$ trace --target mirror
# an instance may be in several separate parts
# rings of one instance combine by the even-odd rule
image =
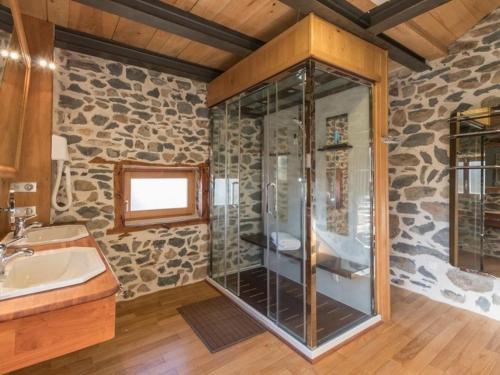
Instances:
[[[30,62],[25,35],[22,24],[22,19],[16,1],[9,1],[10,9],[0,6],[0,115],[0,151],[0,177],[7,178],[13,178],[16,174],[18,167],[21,148],[23,124],[29,84]]]
[[[494,108],[481,108],[458,113],[451,118],[450,149],[450,243],[451,252],[450,261],[452,265],[468,270],[500,276],[500,107]]]

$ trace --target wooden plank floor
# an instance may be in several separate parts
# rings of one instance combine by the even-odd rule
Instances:
[[[432,301],[422,296],[397,288],[392,288],[393,304],[393,320],[377,327],[313,365],[299,356],[273,335],[267,332],[215,354],[209,352],[176,311],[179,306],[218,295],[217,291],[204,282],[156,293],[118,304],[117,335],[113,340],[16,372],[20,374],[62,374],[66,375],[83,374],[278,374],[423,374],[500,374],[500,322],[443,304]]]

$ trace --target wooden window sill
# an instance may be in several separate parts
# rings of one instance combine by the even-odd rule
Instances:
[[[178,221],[172,222],[156,223],[140,225],[127,225],[115,226],[114,228],[106,230],[106,234],[110,235],[113,234],[121,234],[140,231],[151,229],[167,229],[185,226],[201,224],[209,224],[209,218],[198,217],[200,218],[194,218],[187,220]]]

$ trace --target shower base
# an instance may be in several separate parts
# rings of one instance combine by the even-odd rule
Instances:
[[[277,335],[309,359],[312,360],[339,345],[380,321],[380,316],[372,316],[364,313],[322,294],[317,293],[317,329],[318,347],[311,349],[299,340],[296,336],[302,337],[304,332],[303,289],[302,285],[280,275],[279,314],[279,321],[286,326],[286,330],[276,325],[276,277],[274,272],[270,272],[270,282],[271,300],[269,305],[271,321],[268,317],[267,267],[257,267],[240,272],[240,297],[224,288],[215,280],[208,278],[208,282],[215,287],[271,331]],[[228,285],[237,286],[237,274],[229,274],[226,281]]]

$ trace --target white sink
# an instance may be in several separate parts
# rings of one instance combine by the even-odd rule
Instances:
[[[84,225],[63,225],[59,226],[51,226],[47,227],[30,229],[25,233],[26,239],[16,242],[15,246],[30,246],[48,244],[52,244],[60,242],[72,241],[87,237],[89,233]],[[3,243],[13,239],[13,234],[11,231],[3,240]]]
[[[0,278],[0,300],[61,288],[82,283],[104,272],[106,268],[97,250],[92,247],[70,247],[68,248],[35,252],[32,256],[17,258],[8,263],[5,269],[5,276]]]

